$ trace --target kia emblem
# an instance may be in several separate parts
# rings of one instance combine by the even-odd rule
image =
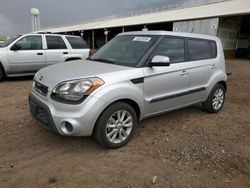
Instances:
[[[39,79],[41,82],[43,78],[42,74]]]

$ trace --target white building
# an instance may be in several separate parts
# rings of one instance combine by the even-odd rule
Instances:
[[[235,50],[239,44],[239,39],[242,38],[250,40],[250,0],[218,0],[198,1],[193,0],[179,4],[170,4],[159,8],[140,11],[133,14],[123,15],[96,20],[85,21],[85,22],[47,28],[42,29],[41,32],[64,33],[69,33],[83,36],[93,48],[97,48],[105,43],[105,34],[108,34],[108,39],[112,38],[119,33],[125,31],[141,30],[146,27],[149,30],[162,30],[188,32],[200,33],[212,35],[215,35],[221,38],[226,56],[234,56]],[[108,32],[103,32],[107,30]]]

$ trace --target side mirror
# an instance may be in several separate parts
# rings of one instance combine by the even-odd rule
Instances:
[[[155,55],[149,64],[151,66],[170,66],[170,61],[169,57],[165,56],[157,55],[156,56]]]
[[[18,43],[14,44],[11,48],[11,50],[16,51],[21,49],[21,48],[20,44],[16,44]]]

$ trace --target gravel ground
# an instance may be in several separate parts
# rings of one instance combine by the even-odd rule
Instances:
[[[199,106],[191,107],[145,120],[141,122],[134,137],[127,146],[116,150],[106,150],[96,144],[92,138],[73,138],[60,136],[46,131],[31,119],[28,109],[28,95],[32,82],[32,78],[22,78],[8,79],[0,83],[0,187],[8,187],[12,188],[19,187],[135,187],[232,187],[250,187],[250,81],[250,61],[227,60],[227,71],[233,73],[228,82],[228,90],[225,105],[221,112],[217,114],[209,114],[201,110]]]

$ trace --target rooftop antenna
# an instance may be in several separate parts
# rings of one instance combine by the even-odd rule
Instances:
[[[32,8],[31,10],[32,24],[32,32],[38,32],[36,31],[40,30],[40,14],[39,9],[35,8]]]

